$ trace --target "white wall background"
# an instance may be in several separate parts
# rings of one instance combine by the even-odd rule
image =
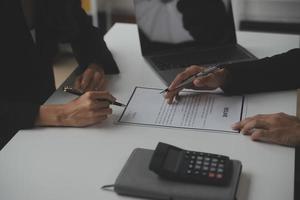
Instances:
[[[98,9],[100,10],[104,10],[108,7],[112,7],[111,8],[114,12],[118,12],[122,14],[132,14],[134,10],[133,1],[134,0],[98,0]]]
[[[300,0],[239,0],[244,4],[241,13],[243,13],[242,17],[245,19],[255,20],[260,21],[283,22],[296,22],[300,23]]]
[[[241,19],[253,20],[260,21],[283,22],[296,22],[300,23],[300,0],[232,0],[233,4],[233,7],[236,23]],[[133,0],[98,0],[98,9],[101,10],[110,9],[113,13],[128,14],[133,14],[134,7],[133,6]]]

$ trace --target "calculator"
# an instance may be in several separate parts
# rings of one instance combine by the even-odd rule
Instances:
[[[180,181],[203,184],[221,185],[225,185],[229,182],[232,172],[232,160],[227,156],[209,153],[192,151],[185,150],[165,143],[160,142],[157,146],[153,154],[150,162],[149,169],[159,175],[160,177],[174,181]]]

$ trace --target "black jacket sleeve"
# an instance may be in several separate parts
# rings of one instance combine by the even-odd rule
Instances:
[[[18,130],[23,129],[32,128],[34,125],[35,119],[39,111],[39,105],[30,103],[23,102],[17,102],[7,101],[1,100],[0,105],[0,124],[1,128],[0,141],[0,151],[6,143],[11,139]]]
[[[110,74],[120,73],[116,63],[103,38],[104,31],[99,28],[92,27],[91,21],[85,12],[81,7],[80,1],[76,0],[75,3],[78,3],[73,7],[74,11],[74,18],[78,27],[78,33],[75,37],[71,42],[72,48],[75,55],[81,67],[83,68],[92,63],[100,64],[104,69],[105,73]]]
[[[45,32],[53,37],[55,37],[58,42],[71,43],[72,48],[76,58],[79,63],[81,68],[84,69],[88,64],[95,63],[101,65],[106,73],[120,73],[111,53],[107,47],[105,41],[103,40],[104,30],[92,26],[91,21],[88,16],[82,8],[80,0],[44,0],[40,2],[40,17],[43,19],[41,25],[46,31]]]
[[[240,94],[261,92],[282,90],[295,89],[300,87],[300,49],[294,49],[285,53],[262,59],[259,60],[233,64],[225,66],[228,71],[228,76],[223,87],[222,88],[225,93],[230,94]]]

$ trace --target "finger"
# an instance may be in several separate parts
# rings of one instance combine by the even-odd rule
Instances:
[[[97,108],[97,113],[100,115],[111,115],[113,111],[112,110],[111,108],[106,108],[102,109],[104,108],[99,108],[98,110]]]
[[[267,123],[264,121],[254,119],[252,120],[251,120],[243,126],[240,132],[244,134],[250,134],[253,132],[250,130],[257,129],[269,129],[268,123]]]
[[[257,120],[255,119],[259,120],[257,119],[263,120],[265,116],[266,115],[256,115],[252,117],[248,117],[243,120],[239,122],[237,122],[231,126],[233,130],[240,130],[248,123],[250,122],[248,121]]]
[[[195,79],[193,83],[197,88],[206,89],[214,89],[218,87],[219,87],[219,86],[214,74],[209,74],[209,75]]]
[[[105,80],[104,76],[100,73],[99,72],[95,73],[93,78],[90,82],[90,83],[86,89],[86,91],[99,91],[104,88]]]
[[[271,142],[270,134],[267,133],[270,131],[259,129],[257,129],[252,133],[251,138],[252,140],[256,141]]]
[[[99,91],[99,90],[103,90],[105,87],[105,83],[106,81],[104,76],[101,77],[103,78],[100,78],[99,84],[95,89]]]
[[[175,79],[171,84],[169,87],[169,91],[165,94],[165,99],[166,99],[168,104],[170,104],[174,102],[174,99],[182,89],[182,88],[175,89],[179,84],[185,80],[193,75],[198,73],[201,71],[203,71],[203,67],[197,66],[194,65],[194,66],[189,67],[183,72],[177,75]]]
[[[92,90],[93,90],[97,91],[101,89],[104,83],[104,76],[100,73],[98,72],[94,74],[94,77],[92,81],[91,82],[91,86]]]
[[[86,87],[85,91],[98,91],[97,84],[95,83],[95,79],[92,79],[87,87]]]
[[[279,131],[270,130],[272,131],[266,130],[257,130],[251,135],[251,139],[255,141],[260,141],[268,143],[278,144],[281,145],[285,145],[289,146],[293,145],[290,139],[283,134]]]
[[[93,113],[90,120],[90,124],[92,125],[93,124],[97,124],[101,123],[107,119],[109,117],[106,115],[100,115]]]
[[[110,105],[100,104],[102,105],[98,104],[94,107],[93,107],[92,111],[93,109],[93,111],[101,114],[101,113],[105,115],[111,115],[113,111],[112,110],[109,106]]]
[[[234,123],[231,127],[233,130],[241,130],[245,124],[249,122],[249,121],[253,119],[251,118],[245,118],[245,119],[239,122]]]
[[[89,69],[86,69],[82,76],[82,80],[81,81],[80,86],[82,90],[86,90],[91,81],[92,81],[94,73],[93,75],[93,71],[88,68]]]
[[[78,90],[82,90],[81,89],[82,75],[78,76],[80,77],[76,77],[78,78],[76,79],[74,84],[74,88]]]
[[[106,100],[110,102],[115,102],[116,100],[116,98],[112,96],[109,92],[105,91],[91,91],[87,93],[88,97],[93,100]]]
[[[171,91],[166,93],[165,96],[164,96],[167,101],[168,104],[172,104],[174,100],[174,99],[178,94],[180,90],[181,89],[176,89],[178,90]]]
[[[194,65],[189,67],[186,70],[176,76],[175,80],[173,81],[169,87],[169,90],[173,90],[174,89],[181,83],[185,80],[193,75],[194,75],[202,71],[203,71],[203,67],[198,66]]]
[[[102,100],[93,100],[93,106],[89,108],[91,108],[91,110],[99,110],[104,108],[108,108],[109,107],[111,103],[110,101]]]

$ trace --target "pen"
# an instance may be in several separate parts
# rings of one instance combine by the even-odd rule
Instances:
[[[72,94],[79,96],[83,95],[84,93],[78,90],[68,86],[64,86],[66,87],[63,87],[63,91]],[[110,100],[105,99],[104,101],[108,101],[112,104],[118,106],[122,107],[126,107],[126,105],[116,101],[114,102],[109,101]],[[101,100],[103,99],[98,99]]]
[[[186,88],[186,87],[191,85],[196,78],[201,77],[207,76],[209,74],[214,72],[219,69],[222,69],[223,67],[224,66],[220,66],[216,65],[216,66],[209,67],[203,71],[196,74],[190,77],[177,86],[174,90]],[[163,90],[161,93],[169,92],[170,91],[168,87],[167,89]]]

